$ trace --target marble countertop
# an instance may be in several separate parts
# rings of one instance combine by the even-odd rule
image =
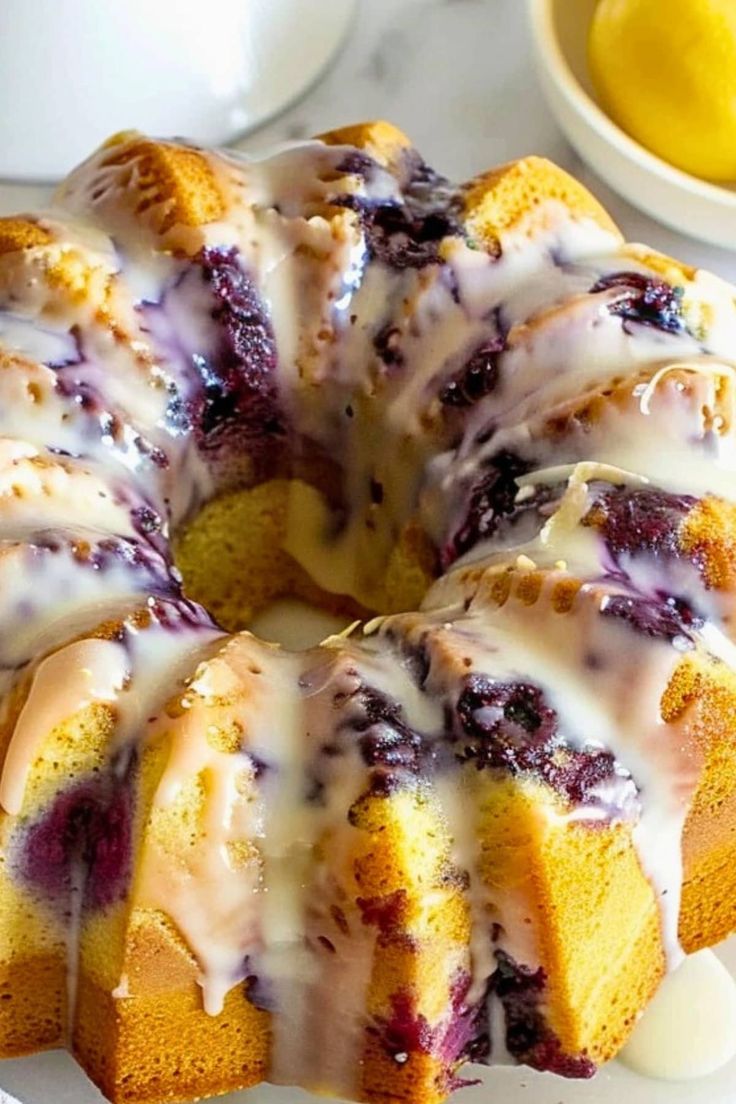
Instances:
[[[355,24],[345,48],[322,81],[296,105],[237,144],[246,150],[290,138],[304,137],[338,125],[379,117],[389,118],[407,132],[431,164],[452,178],[463,179],[506,160],[530,153],[544,154],[579,176],[607,206],[629,239],[643,241],[694,265],[704,266],[736,282],[736,254],[695,241],[663,227],[619,198],[582,163],[561,134],[545,104],[535,76],[523,0],[360,0]],[[0,185],[0,214],[42,206],[50,191],[45,187]]]

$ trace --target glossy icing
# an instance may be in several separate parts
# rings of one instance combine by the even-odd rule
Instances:
[[[707,1076],[727,1063],[736,1052],[736,985],[732,976],[711,950],[705,950],[690,956],[664,982],[638,1023],[631,1038],[621,1053],[621,1060],[632,1069],[647,1076],[676,1081],[694,1080]]]
[[[113,703],[128,677],[127,657],[122,647],[115,642],[83,640],[52,654],[39,665],[22,710],[15,724],[6,755],[0,780],[0,801],[7,814],[14,815],[20,814],[28,775],[44,739],[63,722],[95,702]]]

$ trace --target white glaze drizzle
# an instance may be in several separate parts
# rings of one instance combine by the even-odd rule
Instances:
[[[249,673],[247,658],[233,641],[196,673],[176,705],[178,721],[165,713],[149,727],[148,739],[155,739],[159,732],[171,739],[167,762],[153,798],[153,812],[172,808],[184,787],[197,782],[207,788],[195,845],[179,854],[166,848],[153,827],[149,829],[139,875],[138,907],[158,909],[170,917],[197,958],[206,1011],[214,1016],[220,1011],[227,991],[247,974],[246,956],[257,939],[257,913],[253,904],[261,879],[260,862],[253,845],[260,833],[260,813],[252,795],[253,764],[247,753],[251,711],[265,706],[260,677]],[[226,729],[234,727],[242,744],[223,750],[214,739],[234,738]]]
[[[686,1081],[703,1078],[726,1064],[736,1054],[736,984],[733,977],[711,950],[703,950],[687,957],[673,974],[667,977],[651,1003],[645,1010],[620,1056],[625,1065],[646,1076],[675,1081]]]
[[[195,656],[222,635],[204,623],[168,625],[157,620],[155,613],[138,625],[134,618],[121,625],[125,640],[89,638],[68,643],[41,660],[33,671],[29,689],[20,713],[14,724],[0,777],[0,806],[12,816],[20,813],[28,777],[44,741],[52,731],[97,701],[111,706],[116,720],[114,746],[122,746],[140,737],[149,712],[158,706],[170,687],[191,671]]]
[[[5,756],[0,783],[0,803],[7,813],[14,815],[20,814],[28,774],[44,741],[56,727],[94,702],[113,704],[122,690],[129,673],[128,655],[118,642],[102,640],[83,640],[66,646],[42,661],[34,673],[30,690],[14,728]]]

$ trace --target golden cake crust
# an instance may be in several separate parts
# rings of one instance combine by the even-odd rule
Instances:
[[[32,218],[14,217],[2,217],[0,221],[0,255],[33,248],[46,245],[53,240],[51,233]]]
[[[224,201],[208,159],[196,149],[149,139],[124,132],[109,141],[103,148],[106,152],[101,160],[102,167],[124,167],[129,169],[137,194],[135,214],[141,215],[156,207],[155,223],[157,231],[163,234],[175,224],[193,228],[219,219],[225,211]]]
[[[620,232],[606,211],[584,186],[559,167],[544,158],[530,156],[501,166],[477,177],[464,187],[464,210],[466,226],[487,248],[497,249],[505,234],[524,225],[528,232],[544,224],[548,216],[546,208],[551,200],[559,203],[577,219],[592,220],[603,230],[622,240]]]
[[[410,139],[399,128],[388,122],[381,120],[339,128],[317,135],[318,139],[328,145],[348,145],[364,150],[380,165],[395,173],[399,171],[402,156],[412,148]]]

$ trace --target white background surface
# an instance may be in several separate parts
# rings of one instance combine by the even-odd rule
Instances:
[[[251,149],[281,140],[306,136],[337,125],[386,116],[404,129],[434,167],[459,180],[506,160],[532,152],[549,156],[582,178],[610,209],[629,239],[645,241],[688,262],[710,268],[736,281],[736,256],[670,232],[614,196],[602,181],[585,169],[559,133],[544,103],[533,72],[521,0],[363,0],[355,28],[344,52],[323,82],[298,105],[241,144]],[[486,1075],[484,1085],[461,1091],[456,1104],[632,1104],[733,1104],[736,1099],[736,1062],[723,1071],[697,1083],[670,1084],[646,1080],[615,1064],[600,1073],[593,1082],[573,1083],[523,1070],[498,1070]],[[0,1084],[27,1104],[98,1104],[102,1100],[64,1054],[50,1054],[0,1065]],[[46,201],[47,188],[0,186],[0,214],[30,209]],[[257,1104],[293,1104],[310,1099],[302,1092],[265,1087],[219,1099]],[[729,963],[736,971],[736,946],[727,948]],[[314,0],[304,0],[305,14]]]

